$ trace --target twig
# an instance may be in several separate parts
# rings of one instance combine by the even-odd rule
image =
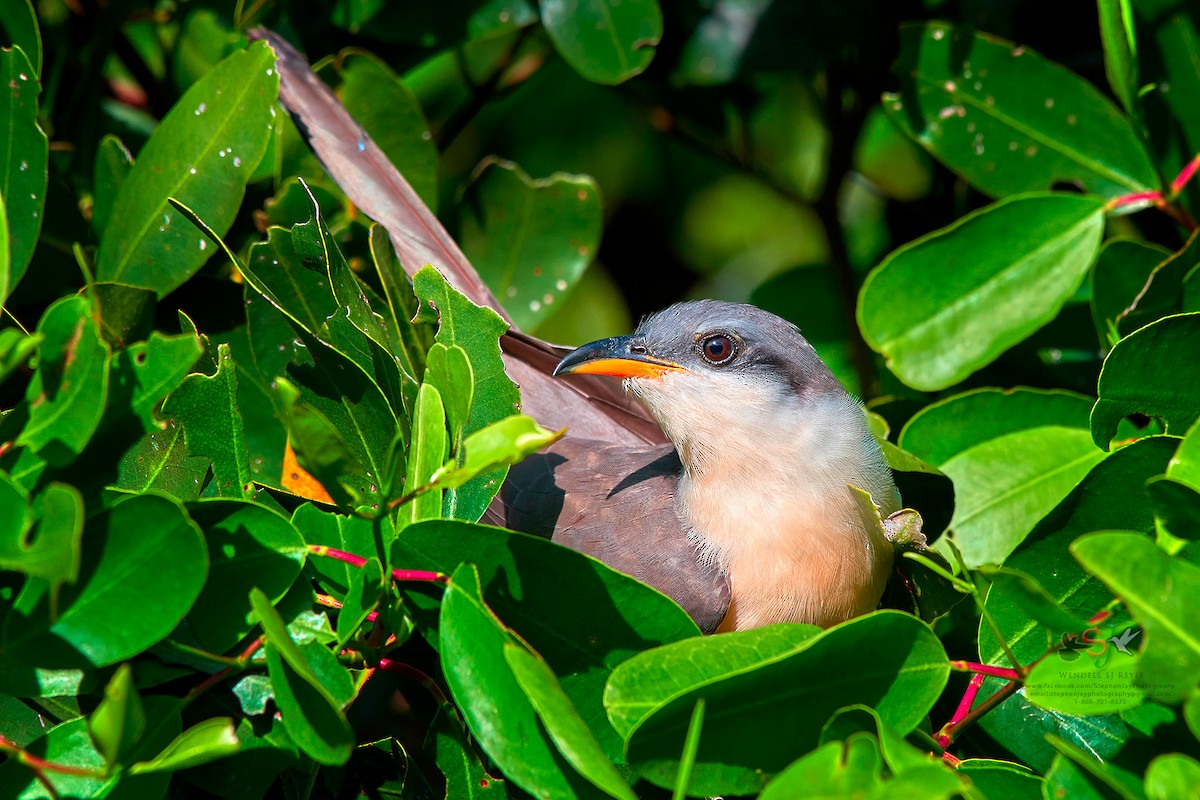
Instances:
[[[986,677],[983,673],[973,675],[956,710],[950,719],[934,737],[937,742],[941,747],[946,748],[952,740],[952,734],[955,729],[968,714]]]
[[[420,670],[408,664],[385,658],[381,658],[378,667],[382,670],[408,676],[414,679],[444,705],[450,702],[441,689],[432,678]]]
[[[322,545],[308,545],[309,552],[317,556],[326,557],[361,568],[366,562],[366,558],[341,550]],[[437,571],[393,569],[391,572],[393,579],[400,581],[414,581],[444,583],[448,582],[449,576]]]
[[[949,662],[952,669],[960,671],[969,671],[983,675],[1004,678],[1008,680],[1021,680],[1024,676],[1017,670],[1003,667],[999,667],[973,662],[961,660],[953,660]]]

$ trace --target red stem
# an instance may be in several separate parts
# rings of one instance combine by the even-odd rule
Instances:
[[[16,760],[33,770],[39,777],[39,781],[46,785],[42,772],[52,772],[89,778],[102,779],[106,776],[104,771],[83,768],[51,762],[34,755],[0,735],[0,751],[7,752],[13,756]]]
[[[360,568],[366,563],[366,559],[355,554],[321,545],[309,545],[308,550],[314,555],[331,558]],[[393,579],[403,581],[415,581],[445,583],[450,579],[445,574],[434,571],[393,569],[392,574]]]
[[[952,732],[968,715],[986,677],[984,673],[976,673],[972,677],[958,707],[951,718],[935,736],[935,740],[944,748],[948,747],[952,739]]]
[[[1019,680],[1023,677],[1016,669],[987,665],[975,662],[959,660],[954,660],[950,662],[951,668],[960,671],[968,671],[996,677],[1004,678],[1008,680]]]
[[[1171,192],[1172,196],[1177,196],[1194,176],[1200,168],[1200,155],[1196,155],[1181,171],[1171,184]]]
[[[235,667],[226,667],[211,675],[187,693],[186,699],[188,702],[222,681],[231,675],[242,671],[252,656],[264,643],[265,637],[261,636],[256,639],[238,656],[239,666]]]

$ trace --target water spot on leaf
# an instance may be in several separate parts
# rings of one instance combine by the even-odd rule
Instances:
[[[28,162],[24,160],[20,161],[19,170],[22,171],[26,171],[28,168]]]
[[[560,279],[556,281],[555,287],[560,291],[565,291],[568,286],[567,281],[563,279]]]
[[[198,107],[194,111],[194,115],[198,116],[206,112],[206,103],[201,102]]]
[[[202,251],[206,250],[207,246],[207,241],[203,239],[202,238],[199,242],[199,249]]]
[[[1066,121],[1068,125],[1075,125],[1077,121],[1076,114],[1070,114],[1066,116]]]
[[[539,311],[541,308],[541,303],[536,300],[530,302],[529,307],[530,311],[535,312]]]
[[[1021,46],[1017,46],[1012,52],[1013,57],[1019,57],[1024,54],[1025,48]]]
[[[956,90],[956,83],[953,81],[945,81],[944,87],[948,92],[952,92]]]
[[[1025,151],[1026,155],[1030,157],[1036,155],[1037,149],[1036,145],[1029,145]]]
[[[1047,98],[1044,104],[1045,108],[1049,109],[1053,108],[1054,104],[1054,98]]]
[[[935,41],[939,41],[943,39],[945,32],[943,29],[934,29],[932,32],[932,37]]]

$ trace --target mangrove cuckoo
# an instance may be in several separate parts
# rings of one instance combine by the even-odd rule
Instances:
[[[876,607],[893,561],[891,547],[855,502],[850,486],[867,490],[885,515],[899,506],[895,486],[861,411],[794,325],[757,308],[719,301],[682,303],[645,320],[631,336],[603,340],[569,351],[510,329],[500,340],[507,372],[521,387],[523,410],[551,429],[566,427],[569,435],[544,453],[515,467],[484,519],[542,535],[596,557],[674,597],[705,631],[748,628],[786,620],[831,625]],[[437,266],[458,291],[511,321],[442,225],[296,50],[272,32],[252,30],[250,38],[267,40],[278,56],[281,101],[325,167],[350,199],[388,232],[401,264],[411,274],[427,263]]]

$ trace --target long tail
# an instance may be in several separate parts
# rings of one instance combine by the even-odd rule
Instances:
[[[479,305],[490,307],[507,320],[512,321],[445,228],[327,86],[313,74],[305,57],[277,34],[262,27],[247,32],[251,40],[265,40],[276,53],[280,79],[280,100],[325,168],[353,203],[387,230],[403,269],[411,276],[425,264],[434,264],[457,290]],[[512,329],[501,339],[508,374],[521,386],[523,410],[550,428],[568,427],[571,437],[634,445],[666,442],[658,425],[612,381],[591,377],[560,382],[549,375],[566,350]]]

